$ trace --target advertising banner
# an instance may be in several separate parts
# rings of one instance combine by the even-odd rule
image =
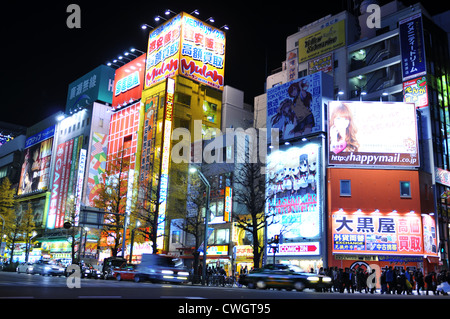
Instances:
[[[284,84],[273,87],[267,91],[267,128],[269,133],[274,128],[280,129],[280,143],[312,133],[324,131],[323,118],[323,104],[327,101],[326,96],[331,96],[332,92],[332,78],[328,75],[324,75],[322,71]],[[270,133],[267,141],[271,140]]]
[[[90,207],[94,207],[94,200],[98,199],[99,193],[101,190],[101,185],[103,181],[102,176],[106,169],[106,160],[108,145],[108,135],[96,132],[92,133],[92,146],[90,159],[89,164],[87,188],[86,194],[87,198],[86,202],[88,202]]]
[[[323,202],[321,169],[322,165],[319,144],[310,143],[302,147],[291,147],[284,151],[277,151],[270,154],[267,160],[267,195],[269,199],[266,204],[269,223],[267,230],[267,238],[271,238],[277,235],[282,235],[285,243],[283,245],[306,242],[321,239],[321,223],[323,211]],[[315,249],[314,254],[320,254],[319,250]],[[306,250],[307,254],[312,254],[313,251]],[[286,252],[290,249],[286,248]]]
[[[423,255],[422,227],[420,214],[412,213],[400,214],[396,212],[386,213],[375,212],[371,213],[357,212],[346,212],[341,210],[332,214],[332,249],[333,253],[352,253],[394,255]]]
[[[73,82],[69,86],[66,104],[66,113],[69,114],[69,112],[78,108],[82,108],[98,100],[107,103],[112,103],[114,83],[115,70],[109,67],[102,65],[100,66]]]
[[[422,18],[421,13],[418,13],[400,21],[399,22],[399,31],[401,50],[402,67],[403,81],[405,81],[417,77],[425,75],[426,73],[425,48],[423,36]]]
[[[345,20],[341,20],[334,23],[312,34],[302,38],[298,42],[298,49],[299,63],[301,63],[308,60],[319,56],[341,47],[345,46],[346,39],[345,32]]]
[[[425,76],[422,77],[418,78],[404,82],[403,83],[403,93],[404,99],[402,100],[406,103],[414,103],[417,108],[428,107],[428,100],[427,81]]]
[[[155,149],[156,126],[157,124],[157,115],[159,99],[159,95],[155,95],[146,99],[144,103],[144,120],[142,144],[142,156],[140,174],[140,182],[147,180],[149,180],[153,172],[153,168]]]
[[[223,91],[224,81],[225,57],[225,33],[183,12],[182,23],[182,43],[180,59],[180,74],[202,83]]]
[[[141,98],[144,82],[146,58],[145,54],[142,55],[121,67],[117,69],[115,73],[114,92],[112,100],[112,107],[116,109],[125,104],[129,104]]]
[[[333,55],[334,54],[330,53],[323,56],[308,61],[308,74],[312,74],[317,72],[322,71],[325,73],[332,72],[333,70]]]
[[[149,36],[145,80],[145,89],[169,77],[180,74],[189,78],[217,89],[223,90],[224,82],[225,52],[225,33],[197,19],[190,15],[183,12],[169,20],[159,27],[150,32]]]
[[[26,145],[30,145],[24,151],[25,155],[22,165],[20,180],[18,188],[18,195],[25,195],[37,191],[41,191],[45,190],[49,187],[50,171],[51,158],[53,143],[53,137],[48,138],[44,140],[40,138],[36,139],[34,143],[26,143]],[[30,142],[30,139],[26,140]]]
[[[179,65],[179,55],[181,39],[181,22],[182,16],[179,14],[157,28],[151,31],[149,35],[147,57],[145,80],[145,88],[148,88],[161,81],[178,73]]]
[[[424,254],[428,256],[431,256],[438,257],[437,234],[435,219],[432,216],[424,214],[423,216],[422,214],[423,233],[424,249]]]
[[[75,194],[74,189],[76,190],[77,184],[75,180],[77,177],[78,164],[79,150],[81,149],[83,136],[80,136],[62,143],[57,146],[54,172],[53,179],[51,182],[51,191],[49,209],[47,221],[47,228],[51,229],[58,228],[62,228],[66,217],[70,217],[66,213],[66,209],[67,201],[70,196]],[[74,173],[70,174],[72,170]]]
[[[418,139],[415,108],[414,104],[398,102],[353,102],[331,101],[328,105],[328,116],[329,156],[328,160],[330,165],[373,166],[386,167],[390,166],[413,167],[419,167]]]

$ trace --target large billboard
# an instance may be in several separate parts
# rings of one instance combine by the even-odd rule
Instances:
[[[145,89],[169,77],[180,74],[199,82],[208,85],[217,89],[223,90],[224,83],[225,51],[225,33],[222,31],[211,26],[183,12],[174,17],[159,27],[151,31],[149,35],[145,81]]]
[[[47,189],[49,185],[51,157],[53,144],[54,126],[27,139],[25,144],[26,146],[24,160],[22,164],[21,175],[17,193],[19,196],[29,194],[36,191],[42,191]]]
[[[425,75],[426,73],[425,47],[423,35],[422,17],[420,12],[400,21],[399,22],[399,30],[401,51],[403,82],[404,81],[417,77]]]
[[[400,213],[395,211],[389,212],[357,212],[340,210],[332,214],[331,230],[332,234],[332,252],[336,253],[398,255],[423,255],[422,223],[420,214],[412,212]]]
[[[83,141],[83,135],[80,136],[62,143],[57,146],[53,178],[51,182],[51,191],[49,209],[47,220],[47,228],[51,229],[58,228],[62,228],[66,218],[69,218],[68,214],[70,210],[66,210],[67,199],[76,194],[77,180],[77,176],[79,156]]]
[[[339,48],[345,46],[346,41],[345,30],[345,20],[340,20],[312,34],[302,38],[298,42],[298,51],[299,63],[300,63],[327,53],[331,51]]]
[[[329,100],[325,97],[331,97],[333,88],[332,78],[322,72],[318,72],[284,84],[275,86],[267,91],[267,128],[269,133],[272,128],[279,129],[280,139],[280,143],[289,140],[313,133],[317,133],[325,130],[323,117],[324,113],[324,104]],[[270,133],[267,139],[270,143],[271,137]]]
[[[271,238],[277,235],[283,235],[284,243],[280,246],[279,255],[320,255],[319,243],[322,236],[322,223],[324,195],[322,182],[323,178],[322,173],[321,148],[319,144],[309,143],[303,146],[293,146],[284,151],[280,150],[269,154],[267,160],[267,193],[268,199],[266,204],[269,224],[267,228],[267,238]]]
[[[330,165],[370,166],[381,167],[397,166],[406,167],[420,167],[419,159],[418,140],[415,108],[414,104],[398,102],[354,102],[330,101],[328,111],[328,137],[329,144],[328,161]]]
[[[109,67],[102,65],[89,72],[69,85],[66,106],[66,114],[68,114],[79,108],[83,108],[97,100],[108,103],[112,103],[115,70]]]
[[[141,97],[142,91],[144,84],[144,80],[146,59],[146,55],[143,54],[116,70],[115,74],[114,91],[112,99],[112,107],[116,109],[140,99]]]

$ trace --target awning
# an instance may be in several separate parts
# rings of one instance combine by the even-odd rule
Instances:
[[[428,256],[426,257],[428,262],[431,263],[438,264],[439,262],[439,257],[436,257]]]

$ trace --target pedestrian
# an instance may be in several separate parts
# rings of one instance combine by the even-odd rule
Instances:
[[[350,274],[349,272],[350,278],[350,282],[351,292],[354,293],[357,288],[357,275],[355,269],[351,269]]]
[[[420,295],[420,289],[424,290],[425,285],[424,280],[424,276],[421,270],[419,268],[415,273],[414,275],[416,283],[417,290],[417,294]]]
[[[371,272],[370,276],[368,276],[368,278],[370,277],[371,278],[370,282],[365,283],[368,285],[369,285],[371,295],[372,293],[373,295],[376,291],[376,276],[375,269],[372,269]]]
[[[350,293],[351,285],[350,276],[350,272],[349,268],[346,268],[344,274],[344,290],[347,289],[347,292]]]
[[[434,272],[431,272],[425,276],[426,290],[426,295],[428,295],[428,292],[431,291],[435,294],[436,294],[435,290],[434,281]]]
[[[387,289],[387,294],[390,294],[393,289],[394,289],[393,284],[394,273],[392,269],[392,266],[390,266],[386,271],[386,279]]]
[[[386,274],[386,269],[383,269],[381,274],[380,277],[380,281],[381,289],[380,293],[383,294],[383,293],[387,293],[387,289]]]
[[[339,281],[338,277],[339,273],[338,268],[335,266],[333,269],[332,274],[332,278],[333,288],[334,292],[339,292]]]
[[[405,271],[402,267],[401,271],[398,271],[397,276],[397,281],[398,289],[397,293],[400,294],[404,294],[406,291],[406,278]]]

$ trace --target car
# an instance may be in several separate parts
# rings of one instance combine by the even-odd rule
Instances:
[[[181,260],[172,256],[156,254],[143,254],[142,256],[141,263],[137,265],[134,277],[135,282],[145,281],[158,282],[185,283],[189,281],[189,272],[183,265]]]
[[[331,288],[332,282],[331,278],[327,276],[310,273],[303,271],[300,267],[293,265],[277,265],[269,264],[262,268],[240,276],[239,283],[246,286],[251,289],[260,288],[260,289],[273,288],[302,291],[306,288],[318,290],[326,288]]]
[[[76,262],[69,266],[75,265],[79,267],[79,272],[81,276],[81,278],[100,278],[101,276],[101,271],[94,268],[91,264],[83,262]],[[72,267],[68,268],[69,264],[67,268],[66,266],[65,275],[69,276],[75,272],[75,269]]]
[[[124,264],[118,268],[114,268],[113,271],[113,277],[117,279],[118,281],[125,280],[135,280],[136,269],[136,265],[132,264]]]
[[[34,264],[30,262],[23,262],[18,265],[16,269],[18,273],[23,273],[32,274],[33,272]]]
[[[102,270],[101,269],[103,279],[108,279],[113,278],[113,269],[116,268],[120,267],[122,264],[126,263],[126,259],[125,259],[121,257],[109,257],[104,259],[103,263]]]
[[[65,268],[62,264],[52,260],[41,260],[37,262],[36,262],[33,267],[33,273],[39,274],[45,276],[45,275],[64,276],[65,274]]]

